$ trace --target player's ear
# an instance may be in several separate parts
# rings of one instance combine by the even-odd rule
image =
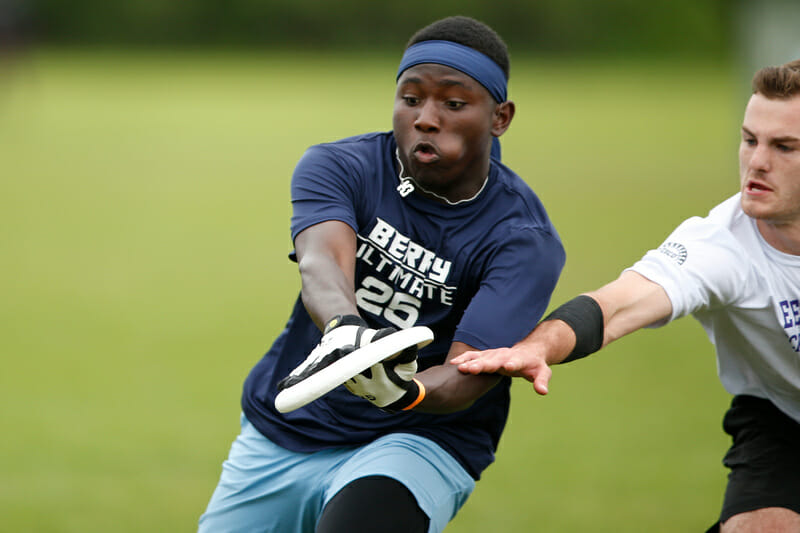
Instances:
[[[502,103],[496,104],[493,114],[491,134],[496,137],[500,137],[508,129],[515,114],[515,103],[509,100]]]

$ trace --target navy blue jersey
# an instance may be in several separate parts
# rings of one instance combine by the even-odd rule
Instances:
[[[335,219],[351,226],[358,238],[355,280],[356,297],[360,315],[373,327],[426,325],[432,329],[436,340],[419,352],[420,371],[443,363],[453,340],[481,349],[509,346],[523,338],[544,313],[566,258],[562,244],[539,199],[519,177],[496,159],[492,159],[487,184],[474,200],[449,206],[414,194],[402,198],[397,189],[399,182],[393,134],[374,133],[311,147],[299,161],[292,179],[292,238],[311,225]],[[430,438],[452,454],[476,480],[492,460],[508,415],[510,378],[505,379],[466,410],[446,415],[411,412],[389,414],[340,387],[304,407],[284,415],[274,409],[277,382],[302,362],[322,337],[298,297],[287,325],[263,358],[256,364],[245,382],[242,403],[245,415],[263,435],[285,448],[301,452],[367,443],[389,432],[406,432]]]

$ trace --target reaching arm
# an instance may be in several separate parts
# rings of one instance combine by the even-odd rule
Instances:
[[[544,320],[527,337],[512,347],[480,352],[470,351],[452,359],[451,363],[458,366],[459,371],[472,374],[491,373],[498,372],[509,376],[522,377],[532,382],[538,394],[546,394],[552,372],[549,366],[564,361],[576,346],[576,332],[563,320]],[[669,317],[672,312],[671,302],[661,286],[632,271],[626,271],[616,280],[587,295],[596,301],[602,312],[604,328],[602,346],[634,331]]]
[[[303,303],[315,324],[322,330],[326,321],[337,315],[359,315],[356,306],[354,284],[356,247],[356,234],[349,225],[338,221],[327,221],[309,227],[298,234],[295,239],[295,245],[302,284],[301,294]]]
[[[672,304],[663,288],[656,283],[633,271],[625,271],[618,279],[587,295],[595,299],[601,307],[604,318],[604,335],[603,346],[637,330],[668,318],[672,313]]]
[[[427,392],[425,398],[414,410],[422,412],[435,413],[444,413],[453,412],[467,408],[476,400],[491,389],[500,381],[501,376],[494,374],[469,375],[459,372],[455,366],[447,363],[453,358],[468,351],[475,350],[470,346],[460,342],[454,342],[449,351],[446,362],[442,365],[435,366],[417,374],[416,379],[423,383]]]

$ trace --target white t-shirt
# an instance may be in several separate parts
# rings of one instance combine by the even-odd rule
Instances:
[[[630,268],[663,287],[671,301],[673,309],[672,316],[658,326],[691,313],[701,323],[716,349],[719,376],[725,389],[732,394],[745,394],[768,399],[788,415],[800,422],[800,257],[783,253],[770,246],[761,235],[754,220],[743,213],[739,193],[711,210],[707,218],[693,217],[679,225],[658,249],[650,251]]]

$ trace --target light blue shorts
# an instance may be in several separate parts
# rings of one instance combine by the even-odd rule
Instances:
[[[338,448],[311,453],[296,453],[278,446],[266,438],[242,415],[242,431],[232,445],[228,459],[224,462],[221,477],[206,510],[199,520],[199,533],[254,532],[287,533],[313,533],[319,517],[327,502],[348,483],[365,476],[381,475],[393,478],[404,484],[414,495],[420,507],[430,519],[429,533],[440,533],[469,497],[475,486],[474,480],[453,457],[429,439],[405,433],[387,435],[361,447]]]

